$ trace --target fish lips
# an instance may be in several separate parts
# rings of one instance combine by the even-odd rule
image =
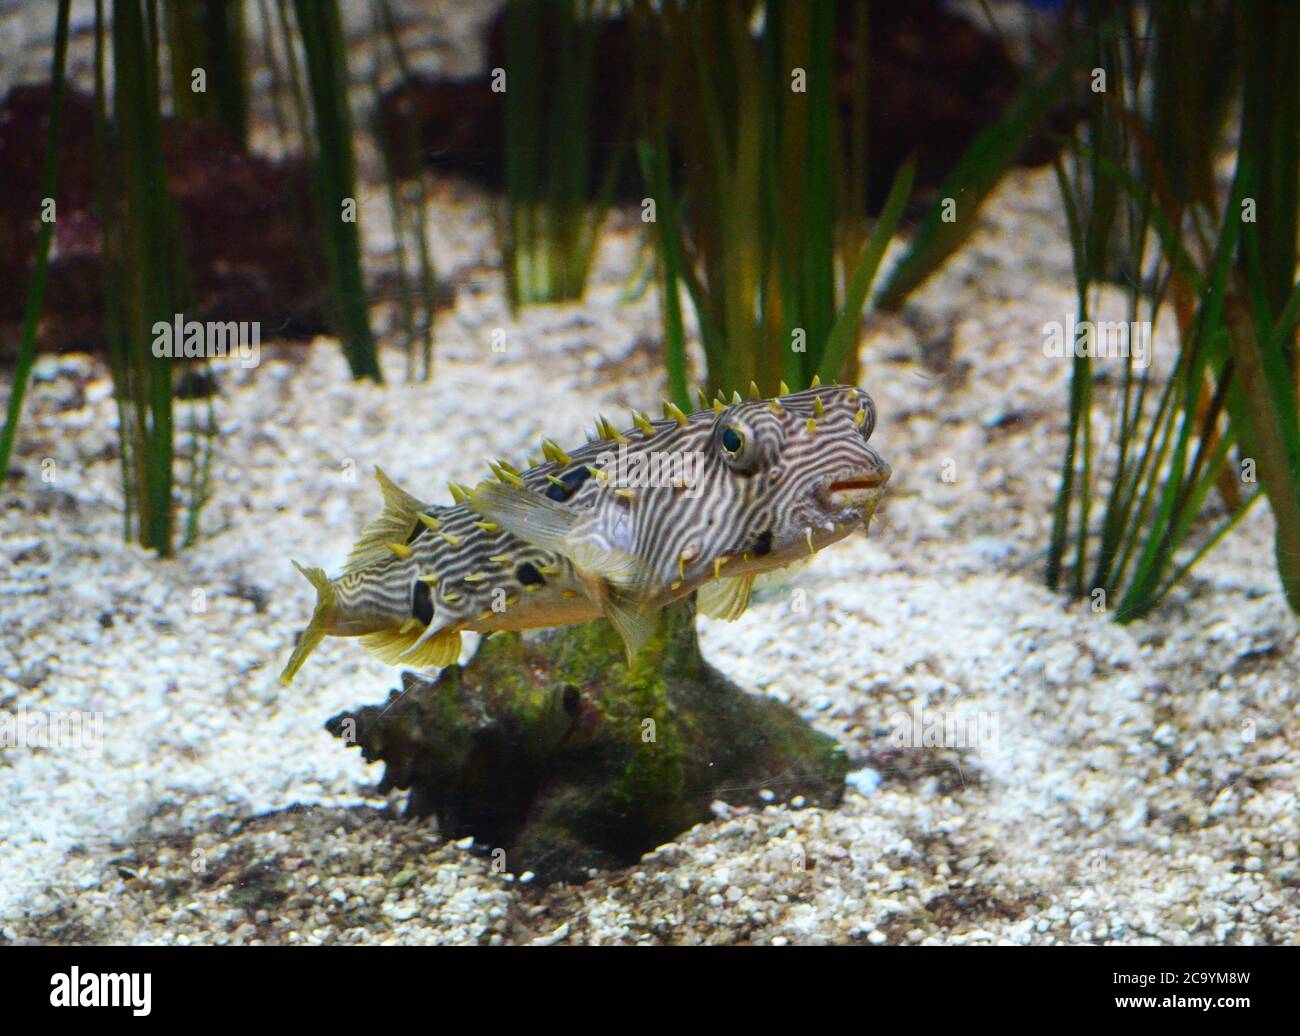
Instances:
[[[891,474],[891,468],[882,461],[878,467],[858,469],[826,477],[818,487],[815,495],[830,521],[837,525],[853,524],[869,520],[883,497],[885,486]]]

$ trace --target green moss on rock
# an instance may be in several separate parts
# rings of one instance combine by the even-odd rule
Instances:
[[[527,635],[503,634],[487,639],[467,666],[451,666],[432,680],[407,672],[386,703],[340,714],[325,724],[333,734],[360,746],[366,759],[387,764],[380,790],[409,789],[408,815],[435,815],[448,838],[473,835],[480,846],[505,849],[506,867],[515,872],[533,871],[541,881],[585,879],[591,869],[626,865],[695,824],[710,819],[710,802],[756,803],[763,788],[786,800],[800,794],[810,804],[833,805],[839,802],[849,764],[841,747],[781,704],[746,693],[707,664],[699,652],[691,601],[666,609],[656,635],[629,667],[620,641],[608,623],[594,622]]]

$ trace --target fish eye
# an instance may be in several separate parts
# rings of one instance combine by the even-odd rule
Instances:
[[[759,455],[758,444],[751,429],[739,420],[733,418],[729,420],[718,429],[715,441],[725,463],[735,473],[745,475],[752,473],[758,461]]]

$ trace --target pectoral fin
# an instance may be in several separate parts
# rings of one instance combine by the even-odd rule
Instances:
[[[579,519],[578,514],[526,489],[507,484],[484,482],[470,492],[467,499],[468,505],[486,518],[515,535],[543,548],[568,555],[570,549],[569,538]]]
[[[635,555],[574,535],[581,515],[536,493],[509,484],[483,483],[468,498],[469,506],[511,533],[537,546],[564,556],[572,563],[586,595],[612,624],[624,642],[630,664],[656,630],[658,612],[641,602],[653,595],[654,587],[648,568]]]
[[[633,663],[637,655],[654,634],[657,628],[658,610],[648,608],[615,593],[607,593],[602,603],[603,612],[624,642],[629,666]]]
[[[754,581],[753,573],[739,576],[719,579],[704,583],[698,590],[697,607],[699,612],[709,617],[729,621],[737,620],[744,612],[748,605]]]
[[[805,557],[796,560],[781,568],[755,574],[753,590],[761,592],[776,590],[785,586],[796,576],[809,566],[811,558]]]
[[[648,568],[635,555],[595,542],[586,542],[574,534],[582,515],[529,490],[506,484],[488,482],[481,484],[471,492],[467,501],[470,507],[513,534],[537,546],[568,558],[586,581],[598,580],[622,589],[634,597],[650,597],[654,592]]]

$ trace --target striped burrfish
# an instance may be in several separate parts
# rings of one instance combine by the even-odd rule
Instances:
[[[542,440],[543,457],[525,471],[500,460],[490,465],[493,477],[472,488],[452,483],[452,504],[422,503],[376,470],[384,500],[383,513],[366,527],[336,580],[318,568],[299,568],[319,592],[316,609],[280,678],[287,684],[324,636],[359,637],[366,648],[390,665],[447,666],[461,655],[461,631],[493,631],[564,625],[605,617],[617,628],[631,660],[654,631],[658,610],[695,591],[701,613],[730,620],[744,613],[757,575],[792,565],[870,522],[892,470],[868,443],[875,424],[875,407],[867,393],[853,386],[822,386],[815,380],[810,389],[763,400],[752,385],[749,401],[700,398],[704,408],[691,414],[665,402],[663,420],[633,412],[631,429],[619,430],[602,416],[585,446],[566,452],[550,439]]]

